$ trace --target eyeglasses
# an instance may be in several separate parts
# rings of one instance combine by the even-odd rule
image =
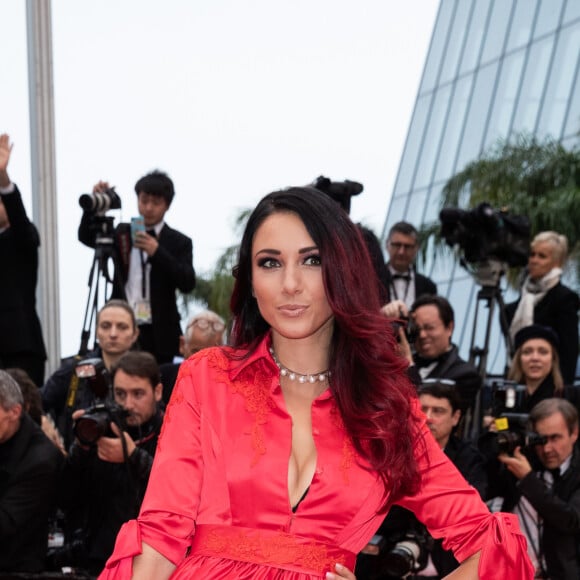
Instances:
[[[416,244],[408,244],[400,242],[389,242],[389,245],[394,249],[398,251],[398,250],[402,249],[407,252],[415,249],[416,248]]]
[[[200,318],[199,319],[195,319],[188,325],[188,329],[194,326],[198,326],[201,330],[208,330],[210,327],[217,333],[221,332],[225,330],[225,324],[220,321],[215,320],[211,321],[204,318]]]
[[[437,331],[441,328],[442,324],[434,324],[418,325],[414,324],[414,329],[418,335],[422,331],[423,331],[428,334],[432,334]]]
[[[456,386],[456,381],[451,379],[439,378],[426,378],[422,380],[421,385],[424,386],[437,385],[437,384],[445,386]]]

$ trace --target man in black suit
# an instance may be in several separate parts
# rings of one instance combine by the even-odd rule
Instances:
[[[192,262],[192,242],[190,238],[168,226],[163,219],[174,197],[173,182],[164,172],[154,171],[138,180],[135,186],[139,213],[143,218],[146,231],[138,231],[132,236],[130,223],[121,223],[116,227],[114,239],[118,270],[113,282],[112,298],[125,298],[134,310],[139,326],[139,342],[142,349],[154,354],[159,364],[170,362],[179,351],[180,317],[177,307],[175,294],[177,289],[184,293],[191,292],[195,286],[195,273]],[[97,230],[94,226],[95,212],[84,211],[77,237],[82,243],[95,248]],[[109,183],[101,181],[94,186],[93,193],[102,193],[109,190]]]
[[[388,297],[387,303],[382,310],[386,316],[395,318],[406,317],[415,299],[426,294],[433,295],[437,293],[437,287],[431,279],[416,272],[414,264],[419,247],[417,230],[413,225],[407,222],[398,222],[391,227],[386,242],[386,248],[389,255],[389,262],[387,263],[386,286]]]
[[[10,180],[7,169],[11,154],[12,145],[7,134],[1,134],[0,139],[0,273],[2,281],[0,285],[0,368],[16,367],[24,369],[38,386],[43,384],[46,353],[39,319],[36,312],[36,289],[37,281],[39,236],[35,226],[29,221],[17,186]]]
[[[518,446],[512,455],[500,454],[499,459],[518,482],[501,490],[505,501],[501,511],[513,511],[519,515],[522,530],[526,534],[536,568],[543,578],[562,580],[580,578],[580,554],[578,548],[580,544],[580,455],[576,444],[578,437],[578,414],[572,403],[560,398],[544,399],[532,409],[529,418],[534,432],[544,437],[545,443],[533,446],[538,460],[537,465],[534,457],[527,458]]]
[[[55,507],[56,491],[64,457],[57,447],[48,439],[41,429],[23,410],[23,397],[19,386],[7,372],[0,370],[0,546],[0,574],[2,578],[8,577],[7,572],[40,572],[44,570],[47,546],[49,516]]]

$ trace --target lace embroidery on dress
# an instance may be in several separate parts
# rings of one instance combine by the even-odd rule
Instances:
[[[296,538],[288,534],[280,533],[269,533],[263,537],[250,535],[241,530],[237,532],[233,530],[226,534],[217,530],[211,530],[204,538],[199,547],[207,549],[226,558],[248,562],[265,561],[281,565],[288,564],[298,565],[311,570],[321,570],[330,569],[330,564],[338,562],[346,566],[346,558],[342,556],[331,555],[325,545],[311,541],[301,542]]]
[[[250,465],[255,465],[266,452],[265,438],[262,427],[266,422],[267,415],[275,406],[270,393],[272,377],[272,372],[263,361],[257,361],[242,370],[236,377],[233,382],[230,377],[230,360],[220,349],[211,349],[208,355],[208,364],[216,371],[215,376],[216,380],[229,386],[233,393],[239,394],[244,398],[247,411],[254,416],[254,423],[250,428],[251,443],[255,453]]]
[[[335,428],[342,433],[343,440],[342,449],[342,456],[340,464],[340,468],[343,476],[343,480],[345,484],[349,484],[349,471],[352,465],[355,455],[355,451],[351,440],[347,433],[338,408],[334,399],[332,402],[332,408],[330,414]]]
[[[174,407],[183,403],[185,398],[181,389],[174,389],[168,406],[164,415],[163,421],[158,440],[158,449],[161,449],[163,444],[164,438],[164,433],[167,426],[171,421],[173,413],[172,412]]]

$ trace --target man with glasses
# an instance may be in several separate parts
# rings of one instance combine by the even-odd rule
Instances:
[[[578,412],[570,402],[561,398],[550,398],[539,402],[530,412],[529,425],[535,433],[543,437],[545,443],[533,445],[533,451],[518,446],[512,455],[500,454],[499,459],[511,474],[510,479],[505,475],[492,473],[497,495],[504,498],[502,511],[512,511],[518,515],[521,527],[528,540],[528,552],[536,568],[536,578],[565,579],[580,578],[580,457],[577,446],[578,432]]]
[[[419,247],[418,240],[418,233],[414,226],[407,222],[398,222],[391,227],[386,242],[386,248],[389,255],[389,261],[387,265],[387,285],[388,303],[382,308],[385,316],[398,318],[408,316],[408,312],[415,299],[423,295],[436,295],[437,287],[431,279],[416,272],[414,264]]]
[[[426,295],[417,299],[412,306],[411,313],[416,331],[415,350],[413,359],[421,379],[449,379],[455,381],[458,392],[461,397],[461,410],[464,415],[468,409],[473,409],[474,401],[482,383],[481,378],[474,366],[462,359],[459,355],[457,346],[453,344],[451,340],[454,327],[454,312],[449,302],[441,296],[430,296]]]
[[[191,318],[186,328],[185,335],[180,336],[179,349],[183,361],[199,351],[206,348],[223,344],[226,327],[224,320],[216,313],[210,310],[205,310],[198,313]],[[160,369],[163,386],[163,402],[167,404],[175,383],[181,362],[182,361],[160,365]]]

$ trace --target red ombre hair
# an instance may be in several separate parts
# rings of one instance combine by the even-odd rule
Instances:
[[[323,280],[329,304],[334,314],[335,323],[330,354],[331,388],[345,426],[358,453],[366,459],[384,482],[391,501],[418,490],[420,479],[413,450],[420,430],[411,410],[416,393],[406,374],[407,362],[400,356],[393,331],[387,319],[380,313],[379,284],[361,232],[344,211],[326,195],[313,188],[303,187],[274,192],[263,198],[250,216],[240,246],[239,261],[234,271],[236,279],[231,301],[234,323],[231,339],[234,346],[248,348],[251,352],[269,330],[269,325],[262,317],[252,293],[252,244],[256,231],[268,216],[281,212],[293,212],[301,219],[320,252]]]

